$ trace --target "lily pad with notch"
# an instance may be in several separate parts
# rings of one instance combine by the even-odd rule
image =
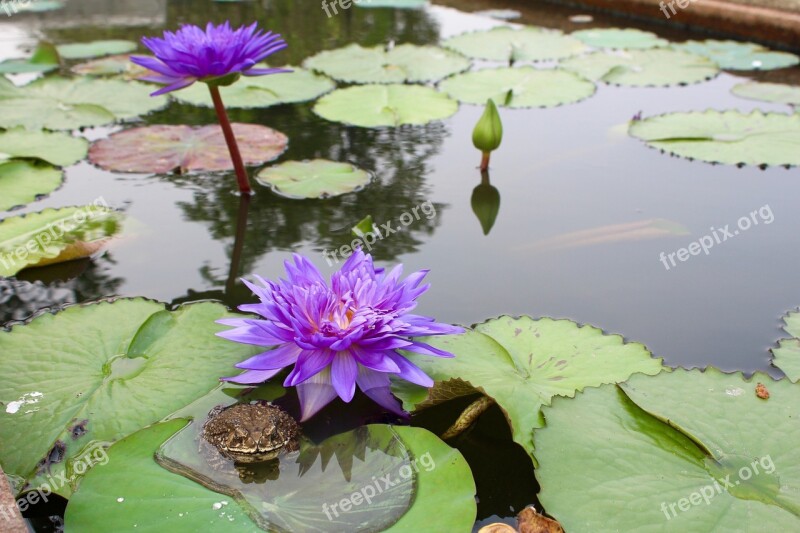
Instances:
[[[256,178],[260,184],[269,187],[278,195],[293,199],[328,198],[362,190],[371,180],[371,174],[348,163],[343,163],[319,159],[308,161],[287,161],[275,166],[266,168],[260,171]]]
[[[570,35],[580,40],[589,46],[596,48],[625,49],[646,49],[665,46],[669,44],[667,40],[659,37],[654,33],[633,28],[593,28],[572,32]]]
[[[443,46],[475,59],[481,59],[508,62],[558,60],[581,54],[588,49],[585,44],[578,40],[557,30],[529,26],[521,29],[514,29],[506,27],[499,27],[489,30],[466,33],[449,38],[443,42]]]
[[[774,51],[755,43],[710,39],[702,41],[691,40],[681,43],[677,43],[670,45],[674,49],[696,54],[706,57],[718,64],[720,68],[734,70],[770,70],[790,67],[800,63],[800,57],[792,53]]]

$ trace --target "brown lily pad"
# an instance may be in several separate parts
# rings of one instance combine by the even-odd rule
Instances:
[[[165,174],[172,172],[183,173],[189,171],[221,171],[234,169],[220,125],[215,124],[199,127],[180,125],[158,125],[125,130],[93,144],[89,152],[90,161],[103,169],[120,172]],[[233,128],[245,165],[258,165],[275,159],[285,151],[289,139],[282,133],[261,125],[234,123]]]

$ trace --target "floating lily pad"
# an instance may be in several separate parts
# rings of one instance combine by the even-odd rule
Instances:
[[[37,80],[23,87],[16,87],[5,79],[0,79],[0,127],[24,126],[29,129],[71,129],[109,124],[119,120],[131,119],[163,107],[169,101],[164,97],[150,97],[151,87],[143,83],[86,78],[71,79],[50,77]]]
[[[784,372],[788,378],[795,382],[800,381],[800,312],[796,311],[791,311],[785,318],[785,323],[784,330],[794,338],[779,340],[779,347],[772,349],[773,357],[772,364]]]
[[[0,74],[37,73],[48,72],[57,69],[60,63],[60,58],[55,46],[47,42],[40,42],[30,59],[13,59],[0,62]]]
[[[68,166],[78,162],[86,156],[88,148],[88,143],[85,139],[74,137],[64,133],[40,131],[31,131],[20,128],[15,128],[0,133],[0,151],[11,157],[20,158],[37,158],[57,166]]]
[[[318,159],[310,161],[288,161],[275,166],[264,169],[259,172],[256,179],[260,184],[270,187],[275,193],[288,198],[296,199],[319,198],[328,198],[360,190],[370,182],[371,177],[369,173],[350,164]]]
[[[735,95],[744,98],[774,103],[788,104],[794,106],[800,106],[800,87],[777,83],[755,82],[748,82],[735,85],[730,91]]]
[[[43,266],[89,256],[100,250],[105,242],[119,231],[121,217],[118,213],[101,206],[84,206],[56,209],[49,209],[39,212],[0,220],[0,276],[11,276],[26,268],[33,266]]]
[[[442,93],[427,87],[390,84],[392,85],[368,85],[339,89],[321,98],[313,108],[314,112],[325,119],[362,127],[399,126],[409,124],[419,125],[449,117],[458,110],[458,103]]]
[[[155,173],[185,172],[198,170],[217,171],[234,169],[221,127],[217,125],[194,127],[182,125],[156,125],[125,130],[114,134],[93,144],[88,156],[92,163],[104,169],[120,172]],[[234,123],[233,128],[245,165],[254,165],[273,160],[286,150],[288,139],[284,134],[261,125]]]
[[[86,76],[117,76],[125,80],[135,80],[141,77],[152,75],[156,75],[156,73],[130,61],[131,54],[122,54],[94,59],[74,65],[70,70],[76,74]]]
[[[455,76],[443,81],[439,88],[462,102],[474,104],[484,104],[490,97],[497,105],[514,108],[539,107],[550,107],[578,102],[595,94],[596,87],[594,83],[574,73],[558,69],[538,69],[530,67],[488,69],[471,72]]]
[[[372,83],[405,83],[436,82],[448,76],[467,70],[471,65],[471,61],[460,54],[434,46],[420,46],[409,44],[400,45],[388,50],[381,46],[366,49],[355,43],[339,49],[321,52],[305,61],[303,66],[323,73],[342,82],[363,84]]]
[[[71,307],[54,315],[43,314],[28,324],[0,333],[0,349],[6,374],[0,388],[0,398],[4,406],[0,415],[0,460],[6,473],[29,480],[34,487],[46,479],[42,474],[47,470],[54,477],[63,472],[82,474],[72,468],[93,450],[102,452],[99,443],[111,443],[125,437],[183,407],[216,387],[219,379],[234,363],[258,351],[254,348],[226,341],[214,335],[223,328],[214,322],[230,315],[222,305],[211,303],[190,304],[171,312],[160,303],[143,299],[122,299],[117,301]],[[54,447],[60,451],[42,469],[36,466]],[[53,491],[68,496],[75,488],[77,480]],[[107,512],[114,513],[115,509],[108,505]]]
[[[771,531],[796,531],[800,526],[800,449],[795,444],[800,438],[795,407],[800,403],[800,388],[786,380],[776,381],[761,373],[746,381],[740,373],[727,375],[714,369],[686,371],[682,369],[652,377],[636,375],[619,389],[611,385],[587,390],[570,400],[557,399],[545,410],[546,428],[535,430],[536,456],[540,465],[535,472],[542,489],[538,500],[569,531],[762,531],[766,523]],[[772,397],[765,402],[754,394],[757,381],[765,384]]]
[[[683,85],[701,82],[715,77],[720,71],[712,61],[699,55],[667,49],[618,51],[610,53],[600,51],[564,61],[560,64],[562,68],[576,72],[589,79],[601,81],[615,85],[638,86],[660,86]]]
[[[57,47],[58,51],[63,58],[70,59],[84,59],[112,55],[123,54],[135,51],[138,46],[136,42],[124,40],[100,40],[84,43],[62,44]]]
[[[571,36],[578,39],[588,45],[597,48],[624,49],[646,49],[665,46],[669,44],[668,40],[660,38],[654,33],[631,28],[596,28],[572,32]]]
[[[505,27],[499,27],[490,30],[467,33],[455,36],[443,42],[443,46],[452,49],[472,58],[507,62],[512,61],[536,61],[564,59],[584,52],[587,48],[582,42],[559,31],[533,27],[528,27],[518,30]]]
[[[493,398],[505,413],[515,441],[533,454],[532,429],[542,425],[540,407],[549,404],[554,396],[572,396],[583,388],[624,381],[635,373],[657,374],[662,368],[660,360],[654,359],[642,344],[626,343],[619,335],[606,335],[599,329],[565,320],[518,318],[504,316],[481,324],[461,335],[431,337],[424,340],[437,348],[453,353],[455,358],[422,358],[406,355],[438,383],[433,390],[398,382],[393,385],[394,393],[403,400],[405,408],[410,411],[417,405],[430,401],[440,383],[458,378]]]
[[[789,67],[800,63],[800,58],[792,53],[772,51],[758,44],[745,42],[713,40],[696,41],[692,40],[681,43],[673,44],[672,48],[704,56],[716,62],[720,68],[736,70],[769,70]]]
[[[259,108],[282,104],[295,103],[313,100],[335,88],[335,83],[325,76],[315,74],[306,70],[287,66],[294,72],[267,76],[243,77],[233,85],[220,89],[226,107],[233,108]],[[172,94],[175,99],[187,103],[209,107],[214,107],[207,85],[199,83]]]
[[[11,161],[0,164],[0,211],[6,210],[32,202],[58,189],[63,182],[63,172],[48,165],[40,165],[26,161]]]
[[[747,115],[735,110],[723,111],[708,110],[704,112],[684,112],[670,113],[632,122],[629,129],[629,134],[646,142],[649,146],[684,157],[716,163],[759,165],[800,165],[800,115],[788,115],[755,111]]]

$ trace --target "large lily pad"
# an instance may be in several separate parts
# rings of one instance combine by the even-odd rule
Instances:
[[[60,63],[60,58],[55,46],[47,42],[40,42],[36,49],[30,58],[24,59],[12,59],[0,62],[0,74],[37,73],[49,72],[58,68]]]
[[[89,160],[103,169],[121,172],[154,173],[184,172],[199,170],[214,171],[234,169],[221,127],[217,125],[194,127],[182,125],[156,125],[121,131],[93,144],[89,153]],[[245,164],[254,165],[275,159],[286,149],[288,139],[284,134],[261,125],[234,123],[232,126]]]
[[[800,438],[795,409],[800,401],[800,389],[786,380],[778,382],[761,373],[746,381],[741,374],[723,374],[711,368],[705,372],[679,370],[654,377],[635,376],[619,389],[611,385],[585,391],[572,400],[558,399],[545,411],[546,427],[535,431],[536,455],[540,465],[535,474],[542,488],[539,498],[543,506],[569,531],[763,531],[766,523],[770,531],[793,531],[800,528],[800,448],[794,445]],[[765,401],[755,395],[756,382],[765,383],[772,397]]]
[[[266,76],[244,77],[232,85],[221,89],[222,97],[226,106],[230,108],[260,108],[282,104],[295,103],[313,100],[335,88],[335,83],[327,77],[294,67],[285,67],[292,69],[292,72]],[[182,102],[209,107],[214,107],[206,84],[199,83],[174,93],[173,97]]]
[[[579,57],[566,60],[559,64],[562,68],[576,72],[589,79],[601,81],[614,85],[637,86],[665,86],[697,83],[713,78],[720,72],[714,62],[702,56],[674,50],[657,49],[620,51],[612,53],[599,51]]]
[[[409,44],[400,45],[388,50],[381,46],[365,48],[357,44],[352,44],[342,48],[321,52],[305,61],[304,66],[328,75],[337,80],[348,83],[403,83],[436,82],[446,77],[468,69],[471,65],[470,60],[455,52],[434,46],[420,46]]]
[[[88,149],[88,143],[85,139],[72,136],[64,133],[40,131],[29,131],[22,128],[15,128],[0,133],[0,151],[8,156],[18,158],[37,158],[57,166],[68,166],[76,163],[86,156]]]
[[[716,163],[760,165],[800,165],[800,116],[756,111],[746,114],[733,110],[723,112],[708,110],[704,112],[670,113],[632,122],[629,131],[631,135],[644,141],[652,147],[681,156]]]
[[[48,165],[44,165],[26,161],[12,161],[0,163],[0,211],[6,210],[32,202],[52,192],[60,187],[63,181],[63,172]]]
[[[779,347],[772,349],[773,357],[772,364],[784,372],[788,378],[795,382],[800,381],[800,311],[792,311],[784,318],[785,322],[784,329],[792,338],[779,341]]]
[[[587,50],[586,46],[580,41],[559,31],[533,27],[526,27],[522,29],[515,29],[504,27],[498,27],[490,30],[467,33],[455,36],[443,42],[443,46],[452,49],[472,58],[507,62],[512,61],[530,61],[559,60],[579,54]]]
[[[135,51],[138,46],[136,42],[124,40],[101,40],[92,42],[63,44],[57,47],[59,53],[63,58],[70,59],[85,59],[111,55],[123,54]]]
[[[800,106],[800,87],[777,83],[757,82],[748,82],[735,85],[730,91],[735,95],[743,98],[774,103],[788,104],[794,106]]]
[[[656,374],[662,370],[660,360],[654,359],[642,344],[626,343],[619,335],[606,335],[599,329],[565,320],[518,318],[505,316],[482,323],[463,335],[426,338],[431,345],[455,354],[455,359],[409,357],[439,384],[457,378],[469,384],[494,399],[505,413],[511,427],[514,440],[529,452],[533,453],[532,430],[541,426],[540,407],[549,404],[554,396],[572,396],[583,388],[624,381],[637,372]],[[402,399],[407,410],[430,400],[436,392],[417,386],[397,383],[393,387],[396,394]]]
[[[57,77],[50,77],[37,80],[23,87],[16,87],[4,79],[0,79],[0,127],[24,126],[29,129],[72,129],[89,126],[98,126],[143,115],[164,106],[169,101],[164,97],[150,97],[151,87],[143,83],[112,80],[85,78],[69,79]]]
[[[100,250],[104,243],[120,230],[120,214],[98,205],[88,206],[50,209],[21,216],[6,218],[0,222],[0,276],[11,276],[26,268],[33,266],[41,266],[89,256]]]
[[[687,41],[683,43],[672,44],[672,48],[704,56],[714,61],[723,69],[742,70],[769,70],[789,67],[800,63],[800,58],[792,53],[772,51],[758,44],[745,42],[713,40],[709,39],[704,41]]]
[[[117,301],[71,307],[54,315],[45,313],[29,323],[0,333],[0,349],[6,374],[0,388],[0,398],[5,407],[0,415],[0,460],[6,472],[37,485],[48,470],[51,475],[81,473],[72,468],[100,443],[110,443],[125,437],[183,407],[217,386],[218,380],[234,363],[257,352],[254,348],[225,341],[214,334],[223,328],[214,322],[229,315],[223,305],[209,303],[191,304],[171,312],[158,302],[141,299],[123,299]],[[74,481],[58,488],[60,494],[69,495],[77,483],[78,474]],[[50,460],[43,465],[36,465],[49,454]]]
[[[539,107],[549,107],[577,102],[593,95],[596,89],[595,84],[577,74],[559,69],[538,69],[531,67],[516,67],[481,70],[458,75],[443,81],[439,88],[462,102],[474,104],[483,104],[491,98],[497,105],[514,108]]]
[[[368,85],[339,89],[321,98],[313,108],[314,112],[325,119],[362,127],[399,126],[408,124],[419,125],[451,116],[458,110],[458,103],[446,95],[428,87],[392,84],[388,85]]]
[[[597,48],[626,49],[647,49],[657,47],[665,46],[670,43],[665,39],[660,38],[654,33],[631,28],[595,28],[591,29],[575,31],[571,35],[588,45]]]
[[[121,54],[93,59],[82,63],[77,64],[71,67],[71,71],[76,74],[84,76],[114,76],[128,81],[151,75],[157,75],[155,72],[134,63],[130,60],[131,54]]]
[[[310,161],[289,161],[261,170],[256,178],[259,183],[269,187],[277,194],[294,199],[319,198],[327,198],[360,190],[370,182],[371,177],[369,173],[350,164],[318,159]]]

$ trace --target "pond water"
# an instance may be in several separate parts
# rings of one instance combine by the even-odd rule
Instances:
[[[463,105],[454,117],[422,127],[363,129],[326,121],[311,113],[311,103],[250,111],[230,109],[232,121],[264,124],[287,134],[291,144],[281,160],[323,158],[346,161],[371,171],[376,179],[362,191],[329,200],[288,201],[260,187],[243,218],[232,175],[152,176],[106,172],[84,162],[67,169],[66,184],[48,198],[14,212],[18,215],[51,207],[89,203],[99,197],[128,214],[125,233],[102,258],[20,274],[18,279],[0,280],[0,322],[24,319],[41,308],[114,295],[142,296],[174,304],[215,298],[232,307],[253,299],[237,277],[278,278],[291,251],[306,254],[327,274],[336,269],[321,253],[351,242],[350,228],[366,216],[400,230],[376,242],[371,252],[381,264],[404,263],[407,272],[429,267],[432,288],[420,301],[419,312],[447,322],[469,325],[501,314],[562,317],[593,325],[642,343],[672,366],[705,366],[780,374],[768,365],[768,350],[780,337],[781,316],[800,303],[800,278],[795,276],[800,255],[800,211],[794,206],[800,190],[797,169],[712,165],[659,153],[626,134],[627,121],[639,112],[647,117],[673,111],[730,109],[786,112],[787,107],[739,99],[728,92],[743,77],[725,73],[710,81],[680,88],[624,88],[600,84],[596,95],[580,103],[548,109],[500,110],[506,134],[501,148],[493,155],[490,176],[502,199],[497,221],[486,236],[471,207],[471,196],[482,180],[470,135],[483,107]],[[23,55],[17,47],[35,42],[41,34],[57,43],[98,38],[137,38],[185,23],[229,20],[236,25],[254,20],[283,34],[290,46],[280,58],[293,65],[319,51],[349,44],[434,43],[447,36],[500,23],[438,4],[422,10],[350,9],[328,19],[317,0],[269,0],[231,4],[206,0],[124,2],[70,1],[64,11],[4,18],[0,23],[0,52],[6,57]],[[535,499],[536,487],[528,456],[510,441],[500,410],[493,408],[461,445],[479,486],[479,519],[510,516]],[[659,258],[758,210],[771,215],[730,241],[668,269]],[[568,29],[631,24],[597,16],[591,25],[571,23],[568,17],[581,11],[557,8],[535,8],[516,21]],[[608,226],[643,224],[648,229],[655,218],[684,226],[690,233],[635,239],[636,233],[611,228],[582,241],[567,234]],[[165,110],[144,117],[144,123],[214,124],[214,110],[173,103]],[[417,422],[431,428],[445,429],[466,400],[419,416]],[[675,28],[654,28],[672,41],[693,37]],[[88,130],[92,139],[122,128]],[[419,215],[405,227],[401,220],[416,208]],[[797,80],[797,68],[780,72]]]

